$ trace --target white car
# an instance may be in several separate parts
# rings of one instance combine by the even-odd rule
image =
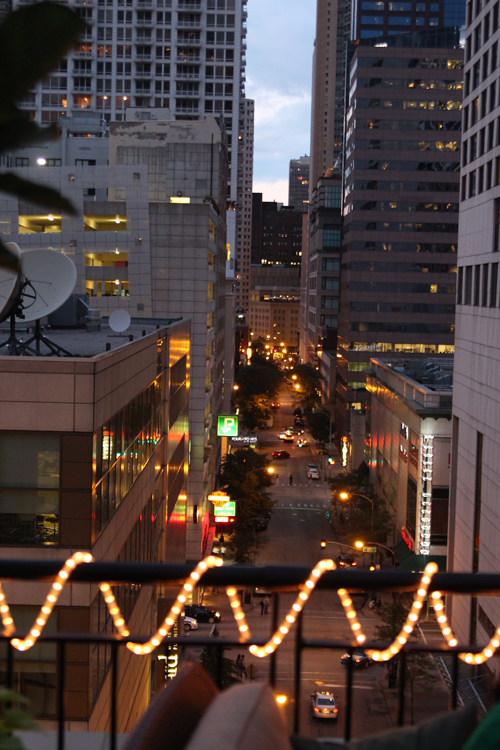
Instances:
[[[318,470],[317,466],[311,465],[309,465],[307,469],[307,478],[310,479],[315,480],[319,480],[320,478],[319,470]]]
[[[194,617],[184,616],[184,630],[187,631],[194,630],[198,629],[198,623],[196,619]]]

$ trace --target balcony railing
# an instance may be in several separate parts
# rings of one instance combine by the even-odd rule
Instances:
[[[198,585],[218,587],[220,594],[226,586],[233,610],[237,614],[239,588],[257,587],[274,595],[271,620],[272,633],[279,633],[279,615],[285,615],[285,606],[280,613],[280,598],[283,594],[309,591],[315,587],[321,590],[337,591],[347,597],[356,592],[416,592],[419,597],[424,580],[420,574],[403,571],[328,570],[315,576],[309,567],[301,566],[226,566],[205,570]],[[132,581],[135,587],[143,585],[184,586],[194,570],[194,565],[90,562],[74,567],[61,577],[61,560],[7,560],[0,560],[0,580],[52,582],[61,589],[68,583],[104,584],[111,581],[114,588]],[[146,644],[149,637],[125,634],[59,633],[47,633],[40,626],[35,639],[56,645],[56,717],[58,729],[58,750],[63,750],[65,742],[65,686],[66,656],[73,644],[108,644],[110,650],[109,749],[116,750],[117,734],[118,651],[129,643]],[[303,654],[308,651],[326,650],[352,653],[359,644],[354,639],[346,645],[346,640],[304,637],[304,624],[308,611],[306,602],[294,617],[294,631],[286,635],[293,643],[293,689],[294,731],[298,734]],[[460,656],[467,650],[469,663],[482,651],[481,646],[447,645],[436,641],[423,644],[406,642],[401,647],[400,656],[403,666],[408,655],[416,652],[436,655],[438,659],[446,656],[452,667],[446,669],[446,680],[450,695],[450,708],[455,709],[463,702],[459,694],[460,676]],[[500,595],[500,576],[493,574],[435,573],[427,587],[427,593],[487,595]],[[188,636],[168,637],[168,646],[210,646],[217,649],[218,676],[222,677],[223,653],[229,647],[243,648],[241,639],[227,637],[220,639],[202,637],[192,633]],[[4,666],[4,681],[8,688],[18,688],[15,680],[16,656],[24,647],[16,649],[20,639],[28,637],[25,632],[6,635],[4,631],[0,639],[8,643]],[[344,738],[350,740],[353,717],[354,660],[350,659],[346,664],[345,687]],[[405,669],[400,669],[397,690],[397,724],[403,725],[405,713]],[[269,682],[274,688],[277,681],[277,647],[269,656]],[[244,647],[253,646],[259,651],[271,640],[248,637]],[[363,643],[363,650],[382,650],[390,645],[367,641]],[[347,614],[350,605],[347,600],[344,607]],[[140,646],[133,651],[139,654]]]

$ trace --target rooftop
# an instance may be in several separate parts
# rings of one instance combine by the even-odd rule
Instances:
[[[451,415],[453,383],[453,358],[442,358],[387,360],[372,358],[371,362],[370,375],[383,383],[392,391],[402,398],[419,413],[429,410],[434,411],[438,410]]]
[[[57,346],[69,352],[72,356],[90,358],[124,346],[133,341],[153,333],[160,329],[166,328],[181,320],[181,318],[132,318],[129,328],[123,333],[117,333],[110,329],[107,318],[102,318],[101,330],[87,330],[83,327],[77,328],[54,328],[47,325],[42,327],[42,334]],[[27,342],[34,334],[34,323],[16,325],[16,336],[20,342]],[[0,347],[6,342],[9,336],[9,321],[4,321],[0,326]],[[51,349],[41,340],[40,345],[40,356],[51,356]],[[4,346],[0,350],[0,356],[6,356],[8,347]],[[35,341],[30,347],[35,350]]]

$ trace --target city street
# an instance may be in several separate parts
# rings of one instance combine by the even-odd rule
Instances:
[[[306,435],[310,445],[302,448],[281,441],[278,436],[281,429],[294,426],[293,411],[295,404],[289,392],[281,392],[281,407],[274,415],[273,429],[259,431],[258,451],[270,456],[273,451],[285,449],[292,455],[289,459],[273,460],[272,465],[278,477],[271,490],[276,503],[267,530],[259,535],[260,547],[254,564],[313,565],[323,557],[336,558],[341,549],[326,513],[331,507],[331,492],[325,478],[325,473],[342,471],[338,455],[334,466],[330,467],[324,458],[318,455],[312,439]],[[300,731],[303,736],[342,736],[344,728],[345,686],[345,669],[340,662],[342,652],[315,651],[304,654],[302,661]],[[386,666],[371,663],[368,669],[357,670],[354,675],[352,732],[355,738],[390,728],[396,721],[396,691],[387,689]],[[312,595],[304,611],[304,637],[345,639],[347,645],[353,638],[337,594],[333,592],[317,592]],[[294,661],[294,628],[277,651],[277,692],[287,696],[288,700],[282,709],[292,732],[292,708]],[[311,717],[310,694],[319,690],[330,691],[337,695],[339,708],[338,720],[318,720]],[[419,720],[431,713],[447,710],[448,695],[439,681],[433,685],[434,690],[416,695],[416,715]],[[259,604],[262,597],[254,596],[251,606],[244,607],[252,635],[270,637],[274,600],[272,596],[268,616],[262,616]],[[221,610],[223,620],[219,627],[220,636],[238,636],[227,599],[221,590],[218,595],[205,594],[203,603]],[[254,679],[268,678],[269,660],[253,657],[247,652],[245,656],[246,667],[255,667]],[[380,618],[366,606],[358,615],[364,632],[370,637]],[[295,598],[292,594],[280,594],[278,622],[285,617]],[[307,480],[307,463],[316,463],[320,469],[320,480]],[[427,637],[437,634],[434,622],[425,625]],[[226,651],[226,656],[235,659],[239,648]],[[199,632],[208,634],[211,626],[201,624]],[[360,608],[364,598],[359,597],[354,606]],[[320,547],[321,538],[327,541],[326,550]],[[290,473],[294,482],[290,486]]]

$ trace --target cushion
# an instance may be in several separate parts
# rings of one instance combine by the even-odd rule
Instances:
[[[471,735],[464,746],[463,750],[497,750],[500,746],[500,703],[497,703],[488,713],[486,717],[481,722],[478,728]]]
[[[177,674],[153,699],[148,708],[135,727],[125,746],[125,750],[183,750],[201,717],[217,695],[218,690],[205,670],[199,664],[187,663],[179,669]]]
[[[186,750],[292,750],[281,715],[272,692],[266,684],[251,683],[234,686],[220,693],[210,705],[187,744]]]

